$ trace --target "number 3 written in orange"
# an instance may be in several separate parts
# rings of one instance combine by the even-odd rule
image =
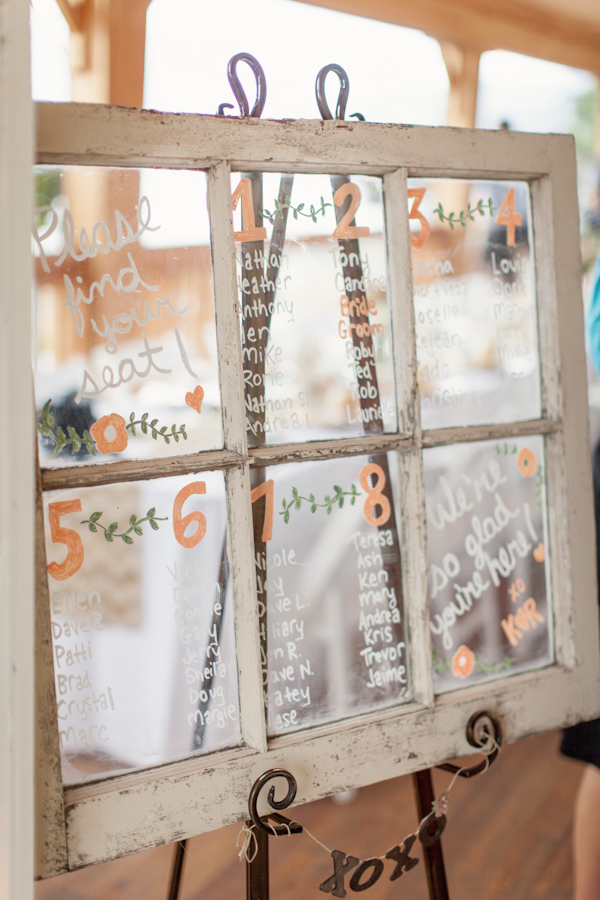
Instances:
[[[409,213],[409,220],[416,220],[420,222],[421,230],[418,236],[411,233],[410,238],[412,249],[419,249],[424,246],[429,237],[431,230],[428,220],[419,210],[420,205],[426,192],[426,188],[416,188],[414,189],[408,189],[408,198],[413,200]]]

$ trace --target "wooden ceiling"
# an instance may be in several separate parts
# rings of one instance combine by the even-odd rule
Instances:
[[[298,0],[333,9],[424,31],[440,42],[450,81],[446,124],[465,127],[474,127],[477,98],[479,61],[482,52],[493,49],[503,49],[548,60],[586,70],[600,78],[600,0],[539,0]],[[151,0],[56,0],[71,28],[72,91],[74,100],[142,106],[146,15]],[[596,131],[596,155],[600,161],[600,106]],[[415,84],[420,76],[416,70]]]
[[[503,49],[548,60],[600,74],[600,0],[532,0],[301,0],[340,11],[372,18],[421,30],[441,41],[451,42],[480,52],[493,49]]]

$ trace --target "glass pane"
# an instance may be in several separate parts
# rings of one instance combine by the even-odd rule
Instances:
[[[226,513],[223,473],[204,473],[196,476],[55,492],[45,495],[47,546],[55,678],[64,783],[73,784],[240,743],[239,707],[231,596],[225,549]]]
[[[233,177],[239,294],[243,315],[243,346],[248,436],[250,445],[325,439],[395,431],[398,425],[390,353],[382,184],[378,177],[258,174]]]
[[[266,480],[255,488],[253,506],[257,539],[257,577],[263,640],[264,681],[267,686],[268,730],[272,735],[396,704],[409,698],[399,546],[395,512],[399,501],[394,475],[394,456],[381,455],[322,462],[306,462],[263,469]],[[272,521],[272,540],[269,536],[270,517]]]
[[[540,436],[523,439],[440,447],[424,451],[429,571],[430,621],[436,689],[441,692],[543,666],[553,662],[552,619],[548,562],[547,513],[543,440]]]
[[[222,446],[222,436],[205,174],[200,172],[46,166],[35,169],[36,205],[33,238],[35,270],[35,314],[34,371],[41,465],[53,467],[105,461],[118,458],[141,459],[190,453]]]
[[[527,420],[541,416],[541,400],[534,262],[528,184],[501,182],[473,182],[432,180],[409,180],[409,192],[418,374],[423,428],[435,428]]]

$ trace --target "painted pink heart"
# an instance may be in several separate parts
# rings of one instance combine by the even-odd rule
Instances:
[[[534,559],[538,562],[543,562],[545,558],[545,549],[543,543],[539,543],[537,547],[534,549],[533,553]]]
[[[204,391],[202,387],[198,385],[193,392],[186,392],[185,399],[186,404],[199,413],[201,413],[201,408],[204,395]]]

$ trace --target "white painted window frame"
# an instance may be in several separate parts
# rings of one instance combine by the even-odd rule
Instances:
[[[498,717],[505,742],[595,715],[600,711],[600,683],[596,573],[578,234],[578,214],[574,145],[571,137],[330,121],[279,122],[190,115],[175,115],[83,104],[39,104],[37,156],[39,163],[193,168],[207,169],[219,355],[229,361],[221,370],[225,449],[158,463],[118,463],[42,473],[43,489],[107,483],[225,467],[229,514],[228,541],[234,588],[243,746],[91,784],[61,789],[56,724],[48,714],[44,731],[50,767],[43,810],[51,848],[40,867],[44,874],[73,869],[220,827],[246,817],[249,787],[264,770],[282,765],[298,778],[297,802],[305,802],[344,789],[398,776],[471,751],[464,732],[469,716],[483,708]],[[398,434],[247,450],[241,349],[229,172],[233,170],[383,175],[386,204],[393,334],[401,428]],[[260,677],[258,618],[253,564],[249,468],[291,458],[326,458],[374,451],[397,450],[403,507],[399,512],[413,692],[410,704],[267,740]],[[408,176],[524,180],[530,182],[536,259],[543,415],[535,421],[421,432],[417,390],[411,260],[405,187]],[[422,448],[447,443],[534,435],[545,436],[556,663],[550,667],[434,697],[427,606],[424,494],[421,459]],[[53,684],[47,666],[45,696]]]
[[[35,425],[32,410],[33,387],[31,373],[31,261],[30,240],[32,191],[31,186],[31,166],[33,158],[33,114],[30,83],[29,4],[18,0],[0,2],[0,294],[0,417],[3,424],[0,478],[0,896],[9,900],[29,900],[33,897],[34,831],[34,552]]]

